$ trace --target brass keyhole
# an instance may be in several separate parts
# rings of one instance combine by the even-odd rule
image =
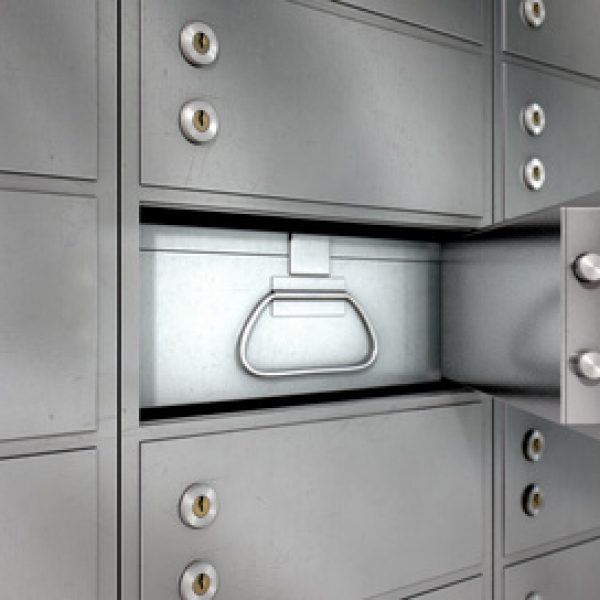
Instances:
[[[198,53],[203,55],[207,54],[210,49],[210,45],[211,45],[209,37],[203,32],[197,32],[193,38],[193,45],[195,49]]]
[[[194,113],[193,120],[193,125],[199,132],[204,133],[209,129],[210,125],[210,118],[207,112],[203,110],[199,110]]]
[[[536,18],[539,18],[541,15],[541,7],[539,2],[535,2],[533,5],[533,12]]]
[[[539,166],[535,166],[533,169],[533,176],[534,180],[539,181],[541,178],[541,170]]]
[[[200,518],[204,518],[209,513],[211,506],[210,499],[206,496],[202,495],[195,498],[192,510],[196,517]]]
[[[542,451],[542,446],[541,442],[539,438],[537,438],[533,440],[532,444],[532,448],[534,452],[534,453],[538,454]]]
[[[204,596],[208,592],[211,585],[211,580],[209,576],[204,573],[200,573],[194,581],[193,588],[194,593],[198,596]]]
[[[541,122],[541,116],[538,110],[533,113],[533,121],[536,126],[539,126]]]
[[[533,494],[532,501],[532,505],[533,509],[537,510],[541,507],[542,503],[542,499],[541,494],[537,492]]]

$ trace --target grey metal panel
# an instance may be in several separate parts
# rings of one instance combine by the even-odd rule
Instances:
[[[219,599],[296,599],[308,597],[362,599],[481,563],[483,551],[483,409],[478,404],[246,431],[143,443],[141,451],[141,491],[142,597],[146,600],[176,600],[179,575],[193,559],[205,559],[214,565],[220,577]],[[204,530],[189,529],[178,518],[178,503],[183,490],[195,482],[204,482],[215,488],[221,505],[216,520]]]
[[[248,374],[235,358],[239,336],[250,313],[271,288],[272,277],[288,275],[288,254],[258,255],[252,249],[275,247],[274,242],[287,240],[286,234],[266,233],[264,240],[257,239],[255,232],[225,230],[216,238],[214,230],[192,227],[184,237],[176,227],[169,243],[170,228],[153,229],[162,247],[141,252],[141,401],[143,406],[184,404],[432,381],[439,380],[439,248],[436,244],[395,241],[397,259],[391,259],[391,245],[384,243],[381,256],[377,257],[378,240],[366,256],[361,256],[361,245],[353,246],[350,238],[344,257],[343,243],[332,242],[337,249],[331,260],[331,276],[344,278],[347,289],[359,302],[372,322],[379,341],[379,355],[373,367],[359,373],[339,375],[322,375],[265,379]],[[368,338],[356,312],[346,305],[343,317],[279,318],[265,310],[252,335],[249,351],[252,363],[271,368],[288,368],[358,362],[366,354]],[[184,245],[188,250],[163,250]],[[201,252],[190,250],[194,245],[203,248]],[[226,252],[222,249],[236,247],[236,252]]]
[[[598,160],[600,153],[600,87],[593,84],[586,85],[574,80],[541,73],[532,69],[506,64],[502,67],[506,102],[505,112],[504,183],[505,218],[510,218],[539,210],[551,205],[565,202],[596,191],[600,190],[600,172]],[[520,116],[522,109],[531,102],[538,102],[546,113],[546,125],[542,134],[536,137],[529,135],[522,126]],[[540,158],[545,166],[546,182],[540,191],[529,191],[522,179],[521,168],[532,157]]]
[[[144,0],[142,7],[141,150],[141,181],[145,184],[365,206],[462,215],[481,216],[489,196],[489,134],[487,130],[487,58],[477,50],[443,46],[293,3],[276,0],[257,0],[241,3],[230,0],[183,1],[171,6],[156,0]],[[192,20],[206,21],[216,32],[220,45],[218,61],[206,69],[193,68],[182,57],[178,43],[181,26]],[[211,102],[219,115],[220,129],[215,141],[199,147],[185,140],[178,128],[179,111],[185,101],[201,97]]]
[[[600,571],[598,567],[600,560],[600,541],[596,541],[577,546],[528,562],[511,567],[505,570],[505,600],[524,600],[531,593],[537,591],[544,600],[589,600],[597,597],[600,589]]]
[[[505,551],[507,555],[600,527],[600,444],[594,439],[556,424],[551,423],[529,413],[506,406],[506,420],[504,478]],[[545,449],[540,460],[534,463],[527,460],[523,453],[523,441],[529,429],[539,429],[546,439]],[[538,484],[544,496],[544,505],[537,518],[529,517],[523,511],[521,501],[524,489],[532,483]]]
[[[546,10],[546,17],[543,25],[537,29],[533,29],[522,20],[520,13],[520,0],[503,0],[503,25],[502,46],[504,50],[556,66],[595,76],[600,76],[600,42],[598,38],[596,26],[600,19],[600,4],[595,0],[545,0]]]
[[[416,596],[414,600],[481,600],[483,596],[483,581],[479,578],[456,585],[451,586],[446,588],[422,595]]]
[[[0,81],[0,104],[2,108],[0,115],[0,170],[94,179],[97,175],[98,135],[98,108],[97,11],[96,0],[54,0],[50,2],[25,2],[21,0],[3,0],[0,21]]]
[[[600,286],[579,282],[573,271],[572,266],[577,258],[585,253],[600,253],[600,207],[591,208],[562,208],[562,282],[565,308],[564,312],[562,369],[563,387],[561,411],[561,420],[568,423],[588,425],[600,424],[600,383],[583,380],[574,369],[573,358],[583,351],[600,351]]]
[[[76,600],[97,598],[98,575],[98,551],[97,476],[96,453],[92,449],[0,461],[0,526],[3,542],[0,546],[0,578],[3,598],[33,598],[42,597],[46,600]]]
[[[442,276],[442,325],[443,357],[442,372],[445,377],[478,385],[531,388],[552,388],[558,396],[561,379],[561,260],[559,235],[543,235],[542,231],[533,234],[499,239],[468,240],[443,247]]]
[[[0,438],[25,437],[95,429],[96,414],[98,291],[97,211],[96,200],[91,198],[16,192],[0,192],[0,279],[3,283],[0,298],[0,390],[3,408],[0,424]]]
[[[348,0],[344,3],[370,10],[374,12],[410,22],[449,34],[480,42],[484,41],[483,18],[483,8],[484,0],[404,0],[400,3],[396,0]]]

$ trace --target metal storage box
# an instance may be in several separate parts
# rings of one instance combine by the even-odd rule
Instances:
[[[546,391],[561,396],[561,421],[573,424],[600,424],[599,381],[600,377],[600,207],[565,207],[556,210],[559,225],[555,230],[554,211],[516,224],[500,232],[477,236],[448,246],[444,249],[442,287],[443,310],[442,327],[444,376],[469,384],[530,392]]]
[[[504,212],[506,218],[512,218],[584,196],[600,189],[600,173],[598,157],[600,153],[600,89],[596,83],[576,81],[564,77],[542,73],[532,68],[503,64],[502,68],[504,95],[506,102],[505,114],[504,163]],[[534,159],[541,161],[544,178],[532,188],[524,176],[524,167]],[[539,106],[539,128],[529,132],[524,116],[528,106]]]
[[[218,581],[217,598],[254,600],[361,599],[378,597],[394,590],[481,566],[484,549],[484,488],[486,411],[475,394],[464,394],[465,404],[345,418],[338,416],[312,422],[141,443],[141,583],[143,600],[178,600],[181,575],[190,564],[211,565],[211,580]],[[186,515],[183,499],[193,491],[192,496],[210,498],[210,511],[191,526],[181,518]],[[441,592],[431,598],[481,598],[467,585],[464,596]]]
[[[542,599],[547,600],[589,600],[597,598],[600,587],[600,541],[595,541],[573,547],[530,561],[515,565],[505,570],[504,579],[504,600]]]
[[[439,245],[430,242],[292,235],[287,233],[144,225],[141,236],[141,404],[145,407],[198,403],[435,381],[440,378],[439,310]]]
[[[553,0],[502,0],[502,27],[501,44],[504,51],[515,54],[544,63],[596,77],[600,76],[600,39],[597,33],[597,24],[600,18],[600,3],[596,0],[557,1]]]
[[[600,528],[600,445],[598,441],[581,433],[537,417],[528,412],[506,406],[505,420],[504,461],[504,552],[508,555]],[[543,502],[536,516],[527,515],[523,506],[526,492],[533,485],[537,486]],[[541,452],[532,459],[527,458],[524,451],[526,438],[531,432],[537,432],[541,440]]]
[[[0,546],[0,578],[3,598],[42,598],[50,600],[98,599],[98,495],[97,454],[95,450],[87,449],[0,460],[0,527],[3,542]]]
[[[181,0],[176,3],[148,0],[141,4],[141,184],[245,195],[250,206],[254,196],[476,217],[482,216],[490,194],[491,159],[487,59],[478,47],[466,48],[439,44],[361,22],[358,9],[350,19],[327,11],[327,1],[317,8],[300,3],[277,0]],[[210,42],[212,62],[205,55],[192,65],[180,36],[186,25],[203,27]],[[478,33],[477,0],[453,0],[444,21],[453,20]],[[434,2],[402,2],[400,12],[432,18]],[[205,111],[204,136],[183,115],[200,114]],[[475,18],[465,16],[472,4],[477,12]],[[455,17],[459,4],[461,17]]]
[[[478,42],[483,42],[485,37],[484,26],[484,7],[489,0],[404,0],[400,3],[396,0],[350,0],[346,3],[375,13],[410,22],[451,35],[461,37]]]
[[[93,430],[96,426],[98,363],[98,244],[97,201],[90,197],[3,191],[0,195],[0,277],[2,284],[0,299],[0,391],[4,408],[0,426],[0,439],[8,439]]]

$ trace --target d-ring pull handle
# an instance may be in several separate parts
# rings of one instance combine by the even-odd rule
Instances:
[[[274,290],[265,296],[257,305],[248,318],[240,335],[239,344],[239,357],[242,364],[249,373],[258,377],[271,378],[310,375],[334,374],[358,372],[368,368],[374,363],[378,355],[378,342],[375,330],[369,318],[359,303],[352,295],[345,291],[282,291]],[[369,351],[362,361],[356,364],[319,366],[293,369],[280,369],[268,370],[260,369],[252,365],[248,358],[248,345],[253,330],[260,316],[267,306],[276,300],[297,301],[315,301],[342,300],[348,302],[356,312],[364,326],[369,338]]]

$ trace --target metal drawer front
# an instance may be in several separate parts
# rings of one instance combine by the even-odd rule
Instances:
[[[309,597],[363,599],[478,564],[482,561],[483,406],[475,404],[366,417],[349,418],[141,444],[141,491],[142,595],[145,600],[178,600],[178,580],[186,566],[196,560],[208,562],[218,575],[218,599],[299,600]],[[183,524],[178,513],[182,492],[197,482],[213,487],[220,506],[215,520],[200,530]]]
[[[223,0],[183,1],[168,5],[159,0],[145,0],[142,7],[141,178],[143,184],[273,197],[452,214],[481,216],[484,201],[489,198],[488,181],[490,150],[484,92],[486,59],[474,48],[468,51],[445,47],[290,2],[278,0]],[[190,65],[179,50],[180,31],[188,22],[205,22],[218,38],[218,55],[214,64],[198,67]],[[218,118],[218,130],[211,142],[193,144],[182,135],[178,122],[183,105],[194,100],[207,102]]]
[[[600,587],[600,573],[598,566],[600,559],[600,541],[594,541],[509,568],[505,570],[505,600],[522,600],[529,597],[528,595],[537,592],[543,600],[589,600],[598,597],[598,591]]]
[[[504,161],[505,201],[505,217],[510,218],[532,212],[600,190],[600,170],[597,165],[600,152],[600,87],[584,85],[564,78],[550,76],[530,69],[504,64],[503,69],[506,103],[506,137]],[[545,127],[539,136],[529,135],[522,126],[521,117],[522,110],[531,102],[539,103],[545,114]],[[545,182],[539,191],[529,190],[523,179],[522,168],[532,157],[540,158],[545,168]]]
[[[213,229],[145,226],[142,233],[141,274],[141,400],[143,406],[186,404],[432,381],[439,380],[439,246],[429,243],[343,238],[331,238],[330,277],[287,277],[291,262],[287,234]],[[329,365],[366,364],[372,337],[356,308],[338,298],[318,298],[313,302],[274,302],[265,307],[249,334],[248,361],[265,374],[250,373],[244,366],[239,348],[251,314],[257,314],[257,306],[279,280],[294,286],[305,286],[307,281],[322,291],[340,283],[359,305],[371,324],[377,340],[377,358],[368,368],[298,375],[292,374]],[[279,371],[285,376],[268,376]]]
[[[600,4],[595,0],[545,0],[545,20],[539,28],[533,28],[526,24],[520,15],[521,0],[504,0],[503,11],[503,50],[556,66],[594,76],[600,76],[600,40],[597,34],[597,24],[600,20]]]
[[[96,425],[97,337],[97,215],[96,200],[92,198],[10,192],[1,192],[0,197],[0,280],[3,284],[0,300],[0,395],[4,407],[0,427],[0,439],[62,433],[94,429]]]
[[[483,596],[483,587],[482,580],[478,578],[456,585],[451,586],[447,588],[415,597],[415,600],[480,600]]]
[[[483,26],[483,0],[405,0],[401,2],[394,0],[350,0],[347,4],[367,9],[376,13],[388,16],[420,25],[452,35],[455,35],[482,43],[484,37]]]
[[[592,438],[536,417],[525,412],[506,407],[505,474],[505,553],[509,554],[581,533],[600,526],[600,473],[597,467],[600,461],[600,444]],[[536,517],[530,517],[523,512],[522,499],[524,491],[530,484],[537,484],[543,493],[543,506]],[[523,441],[530,430],[541,431],[545,441],[543,454],[537,462],[528,461],[523,452]]]
[[[53,600],[97,599],[97,555],[98,535],[96,453],[92,449],[0,461],[0,528],[4,542],[0,547],[0,578],[4,598],[41,598]]]
[[[3,83],[0,87],[0,139],[0,170],[6,171],[64,176],[92,179],[97,176],[97,131],[98,125],[96,0],[54,0],[50,2],[23,2],[19,0],[3,0],[0,24],[0,79]]]

